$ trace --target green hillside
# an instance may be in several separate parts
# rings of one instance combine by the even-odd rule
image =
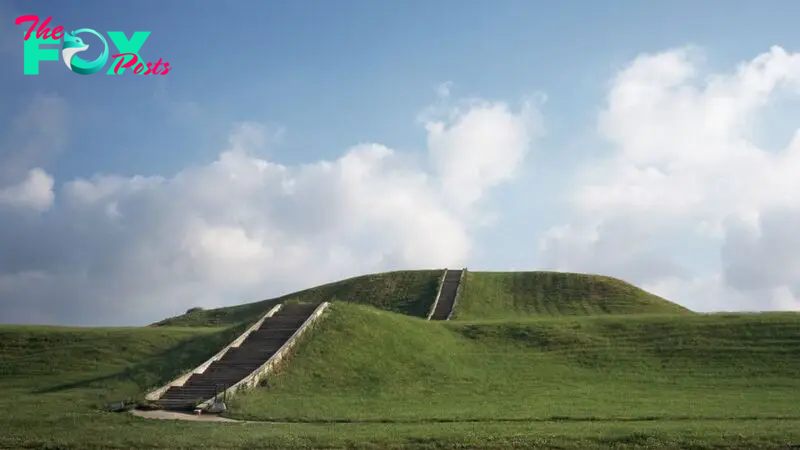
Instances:
[[[397,271],[360,276],[304,290],[273,299],[231,307],[195,311],[158,322],[154,326],[215,326],[237,324],[243,321],[254,322],[272,306],[283,301],[297,301],[313,303],[337,300],[373,306],[385,310],[420,317],[426,317],[438,290],[443,270],[418,270],[416,271]]]
[[[557,272],[467,272],[453,317],[454,320],[491,319],[513,318],[522,316],[541,315],[559,316],[565,315],[632,314],[692,314],[689,310],[618,279],[605,276]]]
[[[443,271],[406,271],[356,277],[266,301],[229,308],[196,311],[143,328],[81,328],[0,326],[0,424],[0,448],[95,449],[151,448],[190,449],[202,441],[215,448],[545,448],[580,449],[637,448],[789,448],[800,445],[800,377],[800,313],[699,315],[613,278],[562,273],[468,273],[452,322],[425,321]],[[212,356],[277,301],[328,301],[334,304],[268,380],[269,384],[229,400],[230,417],[283,423],[219,424],[149,420],[102,411],[107,403],[137,397]]]
[[[115,448],[120,431],[114,428],[124,424],[119,416],[106,414],[101,411],[108,403],[141,398],[149,388],[158,386],[202,362],[244,330],[241,326],[227,329],[203,328],[185,329],[165,328],[78,328],[31,326],[0,326],[0,421],[3,425],[3,434],[0,438],[0,448]]]
[[[244,326],[226,329],[206,328],[77,328],[38,326],[1,326],[0,334],[0,387],[27,386],[34,377],[40,382],[42,392],[59,392],[71,389],[87,389],[97,393],[96,401],[121,400],[120,396],[135,397],[149,387],[157,386],[165,380],[172,378],[204,361],[244,330]],[[0,402],[9,401],[9,391],[4,389]],[[109,393],[100,395],[107,388]]]
[[[477,421],[550,420],[682,420],[800,418],[796,408],[800,393],[800,314],[716,316],[610,316],[530,319],[512,322],[436,323],[338,302],[326,319],[301,346],[284,372],[271,378],[269,389],[260,389],[234,400],[233,416],[253,419],[379,421]]]
[[[498,319],[535,315],[658,314],[692,314],[689,310],[618,279],[603,276],[553,272],[468,272],[452,320],[493,318]],[[221,326],[255,321],[273,305],[285,301],[319,302],[336,300],[372,306],[387,311],[419,317],[426,317],[438,290],[443,270],[426,270],[422,271],[398,271],[360,276],[308,289],[273,299],[231,307],[195,311],[158,322],[154,326]]]

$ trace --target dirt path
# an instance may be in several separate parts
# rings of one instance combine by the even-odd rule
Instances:
[[[208,422],[249,423],[251,422],[222,417],[215,414],[201,414],[201,415],[179,412],[160,410],[142,411],[144,410],[132,410],[131,413],[138,417],[162,420],[180,420],[189,421]]]

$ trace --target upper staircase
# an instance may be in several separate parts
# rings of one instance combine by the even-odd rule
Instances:
[[[181,386],[174,382],[153,403],[164,409],[173,410],[192,410],[199,404],[214,398],[217,394],[232,387],[266,364],[272,357],[276,355],[321,306],[317,304],[284,304],[273,315],[266,317],[258,328],[251,331],[239,346],[229,347],[222,356],[212,362],[203,371],[192,373]]]
[[[459,289],[463,273],[465,269],[455,270],[445,269],[445,273],[443,279],[438,295],[433,306],[433,310],[429,316],[429,320],[448,320],[452,315]]]

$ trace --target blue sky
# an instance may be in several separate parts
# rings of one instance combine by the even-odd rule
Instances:
[[[141,53],[148,60],[166,59],[176,68],[166,77],[78,77],[53,62],[43,64],[40,76],[23,76],[18,63],[3,65],[3,114],[12,114],[24,105],[34,91],[55,92],[71,100],[72,113],[87,119],[72,125],[76,143],[91,140],[94,145],[69,149],[70,158],[60,161],[57,174],[66,177],[110,171],[131,175],[138,173],[171,173],[194,161],[212,159],[230,122],[245,120],[273,122],[289,132],[273,158],[286,164],[332,157],[354,143],[367,140],[385,142],[397,147],[419,147],[425,136],[412,121],[422,106],[431,102],[434,86],[448,80],[455,82],[459,94],[504,99],[539,91],[548,92],[547,111],[557,131],[548,138],[560,147],[573,130],[592,127],[593,111],[602,100],[609,77],[637,54],[693,44],[704,46],[719,66],[731,65],[778,43],[790,48],[799,41],[793,11],[800,12],[800,6],[790,2],[772,2],[770,8],[751,2],[665,2],[565,2],[547,7],[524,1],[484,2],[415,1],[275,2],[265,1],[195,2],[193,9],[180,2],[140,1],[132,8],[105,2],[81,2],[81,8],[58,1],[11,2],[3,8],[10,19],[27,12],[47,17],[70,30],[85,27],[101,30],[152,31]],[[168,108],[153,99],[161,95],[176,103],[196,103],[199,117],[176,122]],[[24,35],[23,25],[14,29]]]
[[[702,54],[668,61],[669,65],[689,61],[705,74],[731,75],[776,44],[789,53],[798,46],[795,18],[800,6],[795,2],[704,1],[700,2],[568,1],[548,4],[526,1],[358,1],[330,2],[293,1],[165,2],[99,2],[14,1],[0,5],[0,38],[5,39],[1,109],[8,138],[0,158],[23,150],[26,133],[43,133],[50,125],[21,132],[13,125],[37,96],[57,99],[65,129],[61,145],[37,164],[53,179],[54,202],[37,218],[6,213],[6,220],[40,232],[57,223],[78,227],[87,220],[60,203],[69,182],[110,173],[130,182],[136,176],[171,178],[191,167],[207,167],[218,158],[242,123],[259,124],[267,144],[247,149],[247,156],[294,168],[337,160],[358,144],[377,143],[424,161],[430,138],[419,116],[427,108],[451,109],[471,98],[506,103],[513,112],[527,98],[547,98],[535,108],[544,125],[532,133],[530,154],[513,164],[514,176],[486,182],[477,203],[452,215],[469,243],[456,260],[405,257],[355,265],[307,279],[298,275],[285,284],[245,282],[232,275],[219,283],[251,286],[242,290],[204,287],[217,295],[209,304],[238,304],[242,296],[258,298],[335,277],[388,268],[413,267],[437,262],[498,270],[552,268],[608,272],[649,287],[684,304],[709,309],[776,308],[775,296],[792,297],[799,275],[773,277],[756,292],[731,292],[722,249],[735,244],[695,232],[700,223],[728,223],[748,211],[775,207],[761,202],[749,210],[735,201],[712,217],[686,210],[664,219],[668,226],[641,225],[651,215],[631,198],[613,206],[615,216],[601,216],[573,205],[570,199],[581,192],[582,171],[622,154],[637,154],[636,145],[650,148],[631,134],[614,142],[598,137],[599,115],[609,108],[610,91],[622,85],[616,78],[646,54],[657,71],[665,70],[654,55],[675,55],[690,45]],[[22,39],[26,27],[12,24],[23,13],[53,18],[50,25],[106,31],[152,31],[139,54],[148,61],[167,60],[174,69],[165,76],[102,75],[80,76],[68,70],[62,62],[43,62],[36,77],[22,74]],[[645,275],[630,268],[650,266],[636,258],[611,264],[596,249],[578,256],[542,247],[542,239],[555,227],[610,229],[610,223],[642,228],[642,252],[659,261],[653,266],[680,266],[681,270]],[[753,143],[778,154],[787,144],[797,124],[785,114],[795,105],[787,95],[756,117],[744,113],[757,129]],[[90,250],[91,246],[36,249],[8,244],[6,254],[62,252],[61,261],[99,261],[102,254],[127,268],[121,247]],[[14,320],[81,321],[76,318],[26,310],[21,299],[33,294],[22,284],[8,282]],[[178,282],[161,290],[121,292],[129,298],[177,295],[181,300],[140,320],[193,305],[190,293],[174,294]],[[67,277],[54,267],[6,264],[6,276]],[[353,237],[349,248],[358,260],[362,248],[382,250],[382,239],[366,244]],[[329,255],[337,245],[317,242],[315,234],[301,243]],[[99,54],[99,41],[87,36],[86,60]],[[495,219],[489,225],[465,224],[477,215]],[[699,171],[678,176],[676,183],[709,175]],[[84,268],[87,286],[103,273]],[[91,288],[70,286],[76,296],[90,297]],[[436,178],[435,170],[421,162],[418,172]],[[451,82],[447,96],[437,95],[437,86]],[[716,194],[707,194],[703,201],[719,206]],[[677,124],[668,137],[688,133]],[[8,188],[25,176],[21,168],[16,180],[5,180]],[[186,231],[179,227],[171,231],[176,239]],[[145,223],[161,223],[155,212]],[[489,154],[497,150],[491,145],[479,151]],[[691,290],[699,284],[715,292]],[[707,305],[702,296],[720,297]],[[623,167],[609,168],[607,179]],[[606,186],[606,196],[620,186]],[[386,247],[384,254],[400,251]]]

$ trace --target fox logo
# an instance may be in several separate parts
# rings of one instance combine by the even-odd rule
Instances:
[[[103,36],[95,31],[90,29],[81,29],[70,33],[64,33],[64,42],[62,48],[62,58],[69,69],[77,73],[85,75],[95,73],[104,67],[108,58],[108,45]],[[76,56],[77,53],[87,50],[90,47],[75,35],[83,32],[92,33],[101,39],[105,47],[103,52],[95,61],[87,62]]]

